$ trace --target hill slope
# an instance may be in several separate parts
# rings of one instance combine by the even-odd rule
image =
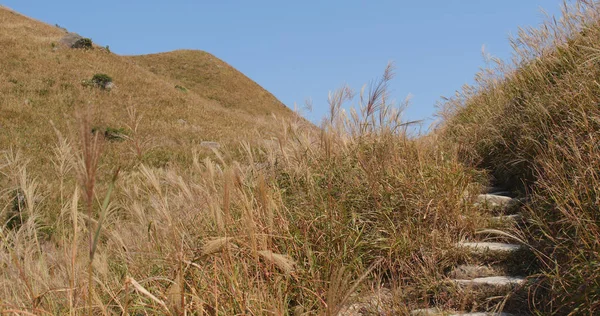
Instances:
[[[171,52],[130,57],[135,63],[146,68],[155,74],[172,79],[187,89],[196,93],[205,98],[216,101],[228,108],[240,109],[255,115],[266,115],[273,113],[279,116],[288,114],[289,110],[270,93],[264,90],[260,86],[226,63],[207,52],[190,50],[179,50]]]
[[[62,37],[66,34],[64,30],[31,19],[5,8],[0,8],[0,109],[0,148],[15,147],[42,159],[50,155],[52,148],[47,144],[52,144],[56,138],[51,122],[62,132],[70,135],[79,129],[75,115],[90,104],[95,112],[93,126],[100,128],[124,128],[127,133],[134,133],[129,128],[135,125],[128,115],[128,109],[134,109],[141,120],[135,134],[153,145],[147,149],[148,159],[163,163],[174,158],[188,155],[191,146],[202,141],[218,141],[224,143],[234,143],[257,132],[272,133],[280,128],[270,114],[275,113],[280,118],[296,118],[295,114],[254,82],[216,58],[205,53],[188,51],[137,57],[122,57],[99,48],[89,50],[68,48],[59,44]],[[82,80],[89,80],[96,73],[103,73],[112,77],[116,87],[110,91],[82,85]],[[127,151],[131,144],[124,143],[110,144],[108,156],[114,158]],[[158,71],[151,72],[144,64],[151,61]],[[188,91],[177,90],[176,85],[187,85]],[[208,72],[211,76],[203,76],[200,81],[198,74]],[[249,100],[245,104],[239,100]],[[178,67],[187,64],[188,68]]]
[[[460,146],[460,156],[466,163],[489,170],[497,182],[528,194],[527,215],[530,220],[525,237],[536,253],[543,269],[537,282],[539,298],[532,301],[542,314],[563,315],[597,315],[600,311],[600,266],[600,215],[598,211],[600,180],[600,92],[598,80],[600,73],[599,55],[600,49],[600,7],[596,2],[574,1],[574,6],[565,8],[560,22],[551,19],[537,30],[524,31],[513,43],[516,49],[512,62],[498,65],[498,71],[478,74],[476,86],[467,88],[460,97],[450,100],[448,106],[450,111],[442,131],[445,138]]]
[[[431,306],[457,315],[457,310],[499,313],[510,306],[515,293],[519,315],[598,315],[600,310],[600,215],[597,208],[600,197],[600,66],[600,7],[583,0],[561,19],[551,19],[539,30],[525,31],[515,43],[518,58],[495,73],[485,70],[460,98],[449,99],[446,120],[438,131],[417,140],[409,136],[395,106],[386,101],[388,82],[393,76],[391,65],[366,97],[370,109],[349,117],[341,109],[350,98],[345,88],[333,93],[330,112],[316,142],[311,130],[287,126],[276,145],[246,146],[244,156],[224,147],[221,154],[191,163],[163,163],[189,160],[199,140],[232,142],[255,131],[278,133],[267,111],[278,112],[278,104],[240,102],[247,100],[271,100],[248,81],[238,87],[250,87],[245,95],[214,94],[205,88],[228,92],[244,90],[216,84],[245,79],[202,52],[175,52],[156,56],[120,57],[99,49],[87,51],[52,47],[65,32],[0,9],[0,150],[13,146],[24,152],[22,156],[0,151],[0,261],[0,294],[3,312],[38,314],[84,314],[223,315],[246,314],[300,315],[431,314]],[[95,105],[95,128],[123,128],[131,134],[126,142],[105,141],[100,167],[94,166],[95,152],[86,147],[57,142],[50,121],[62,132],[75,133],[80,124],[76,116],[89,104]],[[95,73],[107,73],[115,79],[116,87],[110,91],[80,84]],[[525,244],[538,260],[527,258],[519,245],[507,244],[515,256],[480,242],[491,238]],[[526,284],[506,292],[489,291],[489,275],[507,272],[504,285]],[[488,184],[488,173],[513,192],[479,195]],[[496,216],[519,207],[523,220],[508,223]],[[143,163],[130,164],[112,179],[110,170],[141,157]],[[537,273],[526,281],[515,273]],[[492,248],[502,251],[503,258],[489,255]],[[144,117],[129,118],[134,109]],[[45,173],[30,173],[32,165]],[[526,196],[516,201],[504,195]],[[136,155],[137,143],[144,150]],[[474,285],[484,285],[480,294]]]

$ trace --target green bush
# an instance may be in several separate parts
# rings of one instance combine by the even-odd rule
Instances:
[[[105,86],[113,81],[113,79],[109,76],[108,75],[99,73],[100,74],[95,74],[92,78],[92,82],[102,87],[106,87]]]
[[[60,26],[59,24],[55,24],[55,28],[56,27],[67,33],[68,33],[68,30],[64,27]]]
[[[125,140],[128,134],[126,130],[123,128],[115,128],[107,127],[104,132],[104,136],[106,140],[113,141],[120,141],[118,142]]]
[[[112,88],[112,84],[113,80],[109,75],[100,73],[96,73],[91,79],[86,79],[82,80],[82,85],[86,87],[98,87],[104,90],[109,90]]]
[[[187,88],[184,87],[180,85],[176,85],[175,88],[183,92],[187,92],[188,91]]]
[[[78,40],[70,47],[72,48],[89,49],[93,49],[93,43],[91,39],[87,38],[82,38]]]

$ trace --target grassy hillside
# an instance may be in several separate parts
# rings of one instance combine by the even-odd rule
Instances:
[[[65,31],[0,8],[0,67],[1,71],[0,196],[1,237],[0,304],[3,313],[66,314],[241,314],[336,314],[358,289],[365,293],[381,282],[403,286],[390,309],[406,312],[411,308],[423,306],[440,294],[431,291],[431,282],[451,264],[451,260],[435,264],[439,253],[451,253],[453,241],[473,233],[481,218],[467,198],[479,190],[477,173],[460,165],[451,150],[442,157],[431,146],[406,137],[399,113],[393,104],[386,104],[386,86],[392,75],[389,68],[374,91],[370,91],[356,116],[346,117],[341,108],[353,94],[347,89],[336,92],[330,102],[332,116],[317,133],[268,94],[228,66],[205,53],[182,51],[151,56],[121,57],[101,49],[83,50],[56,46]],[[109,74],[117,85],[111,91],[81,85],[97,73]],[[216,140],[226,145],[213,152],[198,146],[199,142]],[[126,134],[120,142],[110,135],[121,127]],[[271,118],[271,113],[291,119],[284,123]],[[261,141],[275,135],[275,141]],[[424,302],[420,293],[428,293]]]
[[[114,179],[97,179],[95,161],[103,157],[90,133],[78,147],[69,138],[53,144],[52,167],[46,172],[57,180],[49,185],[28,174],[27,159],[33,156],[5,153],[0,168],[3,191],[3,242],[0,252],[8,265],[0,273],[0,295],[4,312],[99,314],[143,313],[164,315],[197,314],[221,314],[334,315],[351,301],[356,290],[366,295],[383,282],[398,289],[387,310],[402,314],[444,297],[434,282],[453,262],[453,254],[444,260],[439,254],[452,254],[455,240],[473,234],[482,217],[470,201],[480,188],[478,172],[461,166],[452,150],[440,156],[432,145],[407,138],[396,108],[385,101],[387,83],[392,74],[389,68],[376,88],[368,93],[361,116],[346,117],[340,109],[350,98],[349,89],[336,92],[331,105],[334,114],[316,137],[312,131],[290,123],[278,135],[277,141],[243,147],[245,151],[234,160],[220,159],[232,152],[228,151],[202,159],[195,155],[191,163],[155,167],[142,162],[123,171]],[[448,302],[460,306],[462,300]],[[116,164],[104,164],[113,170]]]
[[[575,1],[573,7],[564,12],[561,21],[549,21],[539,29],[522,31],[519,38],[514,40],[515,54],[512,63],[497,63],[495,71],[479,74],[476,86],[467,88],[461,97],[449,101],[445,121],[440,130],[446,140],[461,146],[460,157],[468,164],[489,170],[497,181],[528,193],[531,199],[528,204],[532,224],[529,231],[523,235],[538,251],[538,256],[544,267],[537,293],[543,293],[535,306],[546,313],[561,314],[597,314],[600,310],[600,214],[598,210],[600,181],[600,83],[600,11],[597,5],[584,1]]]
[[[76,116],[90,109],[94,112],[91,127],[122,129],[132,135],[135,120],[141,119],[134,134],[152,145],[144,150],[144,162],[163,164],[171,160],[189,161],[189,149],[202,141],[217,141],[226,144],[234,144],[257,131],[267,136],[280,128],[272,113],[283,119],[295,118],[295,114],[255,83],[216,58],[200,52],[177,52],[164,54],[167,60],[153,60],[154,65],[162,71],[155,73],[133,62],[131,57],[118,56],[98,47],[90,50],[69,48],[61,45],[60,40],[65,34],[64,30],[38,22],[4,8],[0,8],[0,42],[3,48],[0,52],[0,105],[2,112],[0,119],[0,148],[13,147],[42,158],[48,157],[52,150],[49,146],[56,138],[52,123],[60,132],[73,134],[79,127]],[[110,91],[82,85],[82,81],[91,79],[97,72],[111,76],[116,87]],[[111,143],[112,158],[121,160],[128,157],[117,153],[127,153],[131,142]],[[210,72],[211,76],[202,76],[202,81],[195,81],[199,72]],[[191,67],[184,69],[168,67],[188,63]],[[190,87],[187,92],[175,87],[182,84]],[[148,59],[140,56],[140,64]],[[129,115],[135,109],[136,117]]]
[[[278,116],[289,116],[289,110],[271,94],[263,89],[234,68],[207,52],[188,50],[179,50],[172,52],[129,57],[136,63],[160,76],[169,78],[178,83],[181,87],[194,92],[207,99],[216,101],[225,107],[243,110],[253,115],[260,116],[274,114]]]
[[[600,9],[578,0],[575,9],[565,13],[564,26],[550,22],[539,30],[526,31],[515,41],[516,59],[477,76],[478,84],[446,104],[443,124],[433,133],[416,139],[409,137],[398,105],[389,103],[387,87],[393,76],[392,66],[358,98],[349,87],[330,93],[330,115],[318,130],[298,119],[270,95],[233,69],[206,53],[187,51],[132,57],[117,56],[101,49],[75,50],[56,46],[64,31],[0,8],[0,112],[0,291],[0,311],[7,314],[170,315],[336,315],[351,303],[381,290],[389,294],[378,314],[405,315],[417,308],[439,307],[445,310],[493,311],[504,308],[505,297],[497,295],[473,302],[473,293],[448,282],[448,274],[456,265],[480,260],[455,247],[458,241],[475,240],[496,211],[473,204],[490,180],[525,195],[526,225],[502,233],[502,238],[518,237],[534,249],[540,269],[518,310],[524,314],[595,315],[600,308],[600,234],[598,217],[600,102],[598,55],[600,48]],[[116,87],[109,91],[81,84],[98,72],[113,76]],[[213,139],[226,145],[212,151],[197,145]],[[280,122],[271,118],[271,113],[292,119]],[[355,110],[341,110],[358,99]],[[537,268],[536,262],[519,262],[524,266]]]

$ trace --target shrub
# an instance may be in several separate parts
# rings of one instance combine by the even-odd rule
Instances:
[[[187,92],[188,91],[187,88],[184,87],[180,85],[176,85],[175,88],[183,92]]]
[[[113,141],[122,141],[126,139],[128,133],[127,132],[124,128],[115,128],[107,127],[104,132],[104,136],[106,140]]]
[[[68,31],[65,27],[60,26],[59,24],[55,24],[55,28],[56,27],[60,29],[65,32],[69,32]]]
[[[82,38],[78,40],[70,47],[72,48],[89,49],[93,49],[93,43],[91,39],[87,38]]]
[[[98,87],[104,90],[109,90],[112,88],[113,84],[112,82],[113,80],[110,76],[106,74],[99,73],[94,75],[91,79],[85,79],[82,81],[82,85],[86,87]]]
[[[109,76],[105,74],[102,74],[98,73],[100,74],[95,74],[92,78],[92,82],[102,87],[106,87],[105,86],[113,81],[113,79]]]

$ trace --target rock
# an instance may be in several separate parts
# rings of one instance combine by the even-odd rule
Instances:
[[[106,89],[104,90],[109,90],[109,91],[116,87],[114,83],[112,82],[108,82],[104,84],[101,88]]]
[[[83,39],[83,37],[75,33],[69,33],[60,39],[60,43],[70,48],[73,48],[73,44],[74,46],[79,40]]]

